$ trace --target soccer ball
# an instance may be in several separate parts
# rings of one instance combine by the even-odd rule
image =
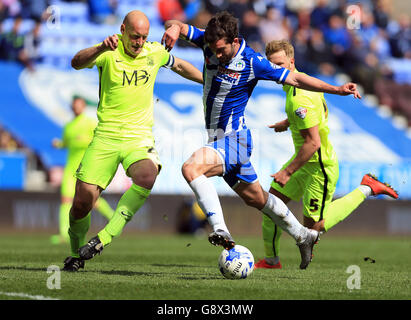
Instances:
[[[220,254],[218,263],[219,265],[219,269],[223,276],[229,279],[243,279],[250,275],[253,271],[254,267],[254,258],[250,250],[243,246],[239,245],[235,245],[235,247],[229,250],[224,249]]]

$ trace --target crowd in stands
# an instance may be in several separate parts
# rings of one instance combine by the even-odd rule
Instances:
[[[411,75],[406,76],[402,82],[395,75],[401,72],[402,65],[411,65],[411,12],[404,12],[395,19],[392,12],[392,0],[347,1],[343,0],[258,0],[254,1],[240,0],[204,0],[195,15],[188,15],[185,10],[192,11],[196,0],[176,0],[172,1],[160,0],[158,3],[159,11],[168,13],[160,15],[163,20],[176,18],[203,28],[212,15],[223,9],[231,12],[240,19],[240,33],[256,51],[264,52],[265,44],[271,40],[288,39],[294,44],[297,70],[310,74],[330,76],[340,73],[346,74],[355,82],[361,84],[366,93],[376,95],[381,103],[391,108],[394,114],[400,114],[408,118],[408,125],[411,126],[411,107],[409,103],[411,96]],[[394,68],[392,58],[404,60]],[[165,2],[170,10],[165,12]],[[174,9],[169,7],[174,3]]]
[[[411,127],[411,106],[407,104],[411,90],[411,75],[401,83],[396,76],[397,69],[393,69],[392,59],[403,59],[404,63],[411,64],[411,12],[405,12],[394,18],[392,0],[365,0],[359,1],[343,0],[167,0],[151,1],[158,12],[159,24],[169,19],[177,19],[204,28],[210,17],[218,11],[227,10],[234,14],[240,20],[240,33],[256,51],[264,52],[265,43],[277,39],[288,39],[294,44],[297,69],[308,74],[332,76],[338,73],[345,73],[355,82],[361,84],[366,93],[376,94],[382,104],[389,106],[393,111],[406,116]],[[30,68],[42,59],[37,50],[41,39],[40,28],[41,22],[47,19],[47,7],[54,1],[42,0],[0,0],[0,31],[2,21],[8,17],[15,17],[13,29],[5,33],[0,33],[0,59],[19,61]],[[89,11],[89,21],[93,23],[119,23],[121,18],[116,14],[120,2],[128,0],[83,0]],[[32,31],[24,35],[19,33],[19,27],[22,19],[33,19],[35,23]],[[188,45],[180,40],[178,46]],[[350,11],[350,5],[355,5]]]
[[[11,152],[15,151],[21,147],[18,143],[12,136],[9,131],[5,130],[4,128],[0,127],[0,151],[4,151]]]

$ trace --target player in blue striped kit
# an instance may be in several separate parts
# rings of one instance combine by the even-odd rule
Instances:
[[[209,21],[205,30],[174,20],[166,21],[162,42],[170,51],[179,37],[192,43],[203,50],[204,58],[203,79],[204,77],[203,98],[205,122],[208,133],[208,144],[196,151],[184,164],[182,170],[184,177],[195,194],[198,202],[214,230],[209,236],[209,241],[213,244],[229,249],[236,245],[226,225],[217,193],[212,183],[208,178],[214,176],[222,176],[226,182],[248,205],[261,211],[295,239],[300,250],[302,260],[299,268],[305,269],[311,261],[313,244],[318,240],[318,232],[302,226],[282,201],[275,196],[264,191],[258,181],[257,175],[249,159],[252,152],[252,138],[244,118],[244,110],[258,80],[271,80],[281,84],[287,84],[308,90],[332,93],[344,95],[354,94],[355,97],[359,97],[355,84],[350,83],[337,87],[303,74],[291,73],[286,69],[273,64],[246,44],[245,40],[239,37],[237,19],[227,12],[220,12]]]

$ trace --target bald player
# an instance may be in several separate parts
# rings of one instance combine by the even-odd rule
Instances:
[[[146,16],[141,11],[131,11],[125,17],[120,29],[121,33],[107,37],[102,43],[79,51],[72,60],[72,68],[79,69],[97,67],[99,72],[99,103],[97,111],[98,121],[94,136],[76,172],[77,181],[75,194],[70,212],[70,226],[69,230],[71,250],[71,254],[64,262],[64,271],[77,271],[84,266],[84,261],[92,258],[110,244],[113,238],[120,235],[126,224],[141,207],[149,195],[161,168],[161,164],[156,150],[152,131],[153,121],[153,91],[155,79],[160,67],[166,67],[188,79],[202,83],[202,72],[187,62],[171,55],[159,42],[147,42],[150,24]],[[102,230],[86,244],[85,237],[90,225],[90,212],[101,193],[110,183],[115,174],[120,162],[128,176],[132,179],[132,186],[122,195],[112,218]]]

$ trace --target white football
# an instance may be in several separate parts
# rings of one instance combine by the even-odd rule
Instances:
[[[235,245],[235,247],[229,250],[224,249],[220,254],[218,263],[219,265],[219,269],[223,276],[229,279],[242,279],[246,278],[253,272],[254,266],[254,258],[250,250],[243,246],[239,245]]]

